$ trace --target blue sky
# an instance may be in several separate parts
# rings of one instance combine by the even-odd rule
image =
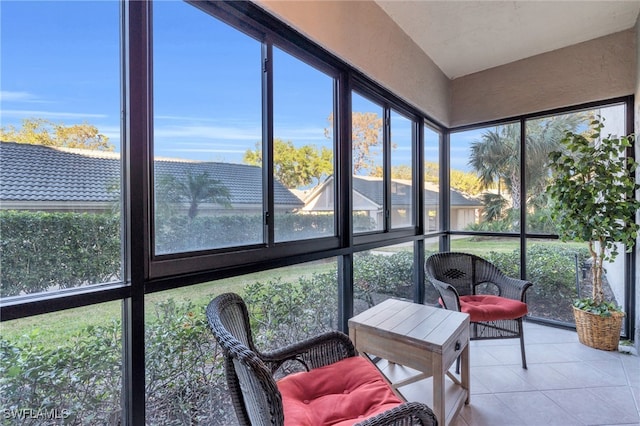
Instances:
[[[178,1],[159,1],[154,6],[154,138],[156,156],[215,161],[241,162],[243,153],[261,140],[261,46],[258,41],[233,29],[189,5]],[[19,126],[23,118],[43,118],[68,125],[86,122],[94,125],[118,147],[120,143],[120,100],[119,3],[111,0],[89,2],[79,1],[4,1],[0,3],[1,44],[0,95],[0,124]],[[279,49],[274,49],[274,89],[275,137],[293,141],[296,145],[309,144],[331,147],[332,141],[325,136],[333,103],[331,78]],[[400,125],[394,134],[398,147],[392,156],[394,164],[408,164],[411,150],[402,141],[407,140],[406,126]],[[437,159],[435,135],[427,133],[427,156]],[[354,97],[354,111],[370,109],[369,104]]]

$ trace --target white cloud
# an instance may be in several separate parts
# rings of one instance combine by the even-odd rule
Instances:
[[[20,102],[41,103],[46,102],[42,100],[35,95],[31,93],[22,91],[0,91],[0,101],[5,102]]]
[[[284,140],[289,140],[295,143],[301,141],[307,143],[310,141],[318,141],[327,142],[330,140],[325,135],[324,128],[316,127],[276,127],[274,137]]]
[[[228,127],[220,126],[209,126],[196,125],[192,126],[173,126],[161,127],[154,129],[154,136],[157,138],[198,138],[230,140],[249,140],[254,141],[261,140],[261,128],[255,128]]]
[[[244,154],[245,150],[239,149],[215,149],[217,148],[206,149],[166,149],[163,151],[168,152],[191,153],[225,153],[240,154]]]
[[[31,118],[33,117],[49,119],[73,119],[96,118],[107,118],[107,114],[98,114],[74,112],[51,111],[29,110],[2,110],[1,115],[5,117],[24,118]]]

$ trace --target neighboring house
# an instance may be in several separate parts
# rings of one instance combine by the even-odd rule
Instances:
[[[353,211],[358,212],[363,212],[380,224],[383,219],[383,182],[381,177],[353,176]],[[455,190],[450,190],[451,206],[451,229],[465,229],[467,225],[477,223],[482,205],[480,200],[468,197]],[[409,226],[411,222],[411,182],[404,180],[394,179],[391,186],[392,223],[394,227],[405,225]],[[332,175],[312,191],[306,195],[304,211],[334,211],[334,179]],[[427,230],[432,231],[437,229],[438,220],[439,188],[433,184],[425,183],[424,196]]]
[[[118,198],[121,166],[119,153],[24,144],[9,142],[0,142],[0,209],[9,210],[101,212],[112,210]],[[195,175],[205,173],[211,178],[219,181],[230,192],[229,206],[203,202],[199,207],[199,215],[206,215],[223,210],[230,214],[262,212],[263,208],[262,199],[262,169],[255,166],[228,163],[208,162],[164,158],[155,160],[155,176],[172,175],[177,179],[185,179],[190,174]],[[302,208],[305,204],[277,180],[274,184],[274,202],[276,212],[291,212]]]

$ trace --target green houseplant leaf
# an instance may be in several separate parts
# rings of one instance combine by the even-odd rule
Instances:
[[[600,133],[604,127],[604,118],[596,117],[591,123],[591,129],[584,133],[567,132],[561,142],[562,149],[551,153],[549,166],[552,174],[552,183],[546,188],[551,200],[552,217],[557,225],[558,232],[562,241],[578,241],[587,242],[592,260],[593,288],[591,300],[577,300],[574,306],[597,314],[606,316],[610,310],[618,310],[615,304],[605,301],[602,285],[603,262],[612,261],[617,257],[619,244],[624,245],[628,251],[635,243],[640,226],[635,220],[636,213],[640,207],[640,202],[636,198],[636,192],[639,186],[635,181],[634,173],[638,165],[634,159],[626,155],[628,150],[633,146],[634,135],[618,137],[610,135],[604,136]]]

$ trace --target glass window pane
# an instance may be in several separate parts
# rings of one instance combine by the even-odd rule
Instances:
[[[383,170],[383,108],[356,93],[352,93],[352,132],[353,214],[353,232],[368,232],[384,229],[384,193]]]
[[[437,291],[432,284],[425,279],[424,284],[425,295],[424,304],[431,305],[439,305],[439,295]],[[440,237],[432,237],[430,238],[425,238],[424,242],[425,248],[425,260],[431,255],[439,252]]]
[[[439,179],[440,173],[440,149],[441,133],[436,131],[425,125],[424,128],[424,216],[425,214],[424,224],[425,232],[431,232],[440,230],[440,203],[439,199],[440,185]]]
[[[527,121],[527,199],[529,203],[527,207],[527,230],[530,232],[556,234],[555,222],[551,219],[546,188],[551,182],[550,172],[547,166],[549,153],[560,148],[559,143],[566,131],[580,132],[587,131],[591,120],[597,116],[604,118],[604,128],[600,131],[604,135],[626,135],[626,109],[624,103],[567,114],[546,117]],[[541,282],[535,290],[534,315],[569,323],[574,323],[571,302],[577,297],[585,298],[591,296],[592,281],[589,256],[586,243],[537,242],[528,246],[529,253],[528,262],[534,265],[526,269],[532,280],[537,279]],[[605,273],[603,280],[605,299],[613,301],[620,307],[625,307],[625,267],[624,256],[618,256],[614,262],[605,264]],[[553,277],[548,275],[557,270]],[[541,152],[543,158],[537,158]],[[620,253],[625,250],[621,246]]]
[[[261,160],[256,160],[254,152],[260,152],[262,144],[262,68],[260,43],[186,3],[180,2],[156,2],[154,6],[154,89],[155,253],[162,254],[263,243],[263,201]]]
[[[335,235],[334,222],[335,197],[333,125],[334,79],[279,49],[274,48],[274,175],[275,241],[287,241]]]
[[[520,123],[509,124],[465,131],[451,134],[451,168],[450,172],[451,190],[451,229],[502,232],[516,232],[520,230],[519,218],[522,201],[521,192],[520,163]]]
[[[559,143],[567,131],[579,132],[588,130],[589,121],[598,114],[605,118],[603,134],[611,134],[622,135],[626,134],[625,123],[625,105],[617,105],[531,120],[526,121],[527,142],[526,147],[527,216],[527,232],[555,234],[555,227],[551,219],[546,189],[550,182],[550,173],[548,168],[549,152],[559,149]]]
[[[383,247],[354,254],[354,316],[389,298],[396,297],[413,301],[413,243],[404,243],[398,245]]]
[[[498,237],[457,236],[451,240],[451,251],[471,253],[484,258],[496,264],[505,274],[516,278],[520,278],[520,242],[518,238]]]
[[[566,323],[574,323],[572,304],[578,293],[589,296],[588,284],[590,280],[589,255],[586,243],[563,243],[556,240],[542,240],[528,239],[527,244],[527,279],[535,284],[527,291],[527,298],[530,314],[534,317],[549,319]],[[611,290],[609,286],[607,293],[611,296]]]
[[[3,322],[0,335],[0,405],[3,411],[4,424],[75,424],[112,425],[123,424],[123,408],[121,403],[122,381],[122,345],[121,302],[116,301],[16,320]]]
[[[0,220],[2,279],[0,296],[5,297],[58,290],[121,280],[122,255],[121,251],[120,182],[121,176],[120,143],[120,66],[119,3],[112,2],[3,2],[1,15],[2,45],[0,62],[2,78],[0,144]]]
[[[243,297],[248,308],[254,341],[261,351],[285,347],[290,344],[338,327],[338,307],[337,262],[335,258],[323,260],[236,277],[147,295],[145,308],[146,314],[146,382],[147,396],[146,415],[148,424],[201,424],[224,425],[237,423],[224,375],[223,356],[209,328],[205,314],[206,305],[217,295],[232,291]]]
[[[391,224],[392,228],[397,228],[414,226],[413,213],[413,148],[413,122],[409,119],[392,110],[391,115],[391,173],[392,177],[391,188]]]

